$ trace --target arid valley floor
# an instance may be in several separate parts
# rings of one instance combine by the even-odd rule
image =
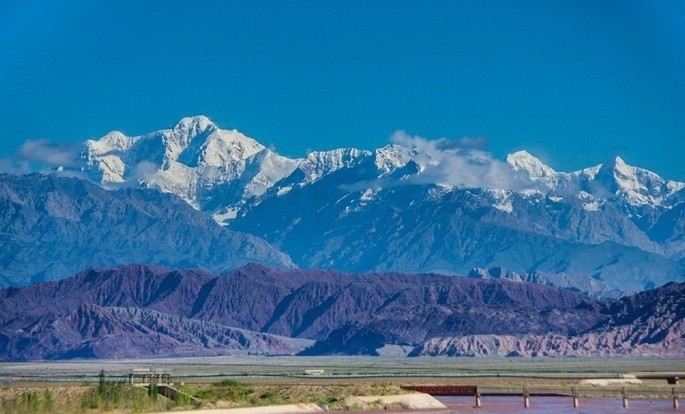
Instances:
[[[587,400],[619,407],[622,393],[627,393],[635,401],[652,400],[666,404],[674,391],[685,395],[685,386],[666,383],[669,377],[685,377],[685,359],[629,358],[417,358],[365,357],[217,357],[211,358],[145,359],[127,360],[93,360],[11,363],[0,363],[0,394],[5,412],[102,412],[157,412],[182,407],[173,405],[163,399],[143,402],[136,406],[122,402],[108,405],[94,397],[102,372],[108,384],[122,384],[133,370],[171,373],[174,384],[202,401],[198,408],[211,409],[303,403],[312,403],[324,408],[342,410],[360,409],[407,410],[402,404],[352,404],[350,398],[356,396],[376,396],[409,393],[401,386],[414,385],[475,385],[484,396],[486,408],[494,409],[505,403],[521,408],[520,399],[522,392],[530,392],[539,410],[541,403],[535,396],[554,393],[564,396],[574,392]],[[473,406],[472,397],[446,398],[449,409]],[[27,400],[31,392],[38,401],[33,410]],[[566,397],[544,400],[546,404],[560,404]],[[610,380],[608,385],[595,385],[597,379]],[[49,393],[51,407],[45,407],[45,396]],[[641,403],[634,403],[632,410],[637,410]],[[124,392],[122,399],[133,398]]]

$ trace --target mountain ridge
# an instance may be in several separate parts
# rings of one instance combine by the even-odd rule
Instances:
[[[629,165],[618,156],[598,165],[572,172],[558,172],[525,150],[514,152],[501,161],[484,152],[447,139],[427,140],[397,132],[389,145],[371,151],[348,148],[311,152],[299,160],[283,157],[236,130],[221,129],[204,116],[184,118],[171,128],[133,137],[117,132],[86,142],[77,171],[106,187],[128,186],[148,188],[176,195],[229,229],[256,235],[288,254],[298,266],[358,272],[383,271],[467,273],[473,268],[503,267],[520,274],[545,273],[557,279],[569,279],[568,288],[600,296],[599,286],[606,286],[616,297],[669,282],[685,280],[685,242],[680,231],[685,225],[685,183],[663,179],[653,172]]]
[[[672,282],[657,289],[643,292],[610,303],[605,311],[609,317],[586,332],[566,337],[558,335],[472,335],[460,337],[432,338],[413,350],[411,356],[429,355],[434,356],[518,356],[533,357],[546,356],[550,357],[571,356],[620,356],[631,355],[643,357],[648,356],[682,356],[685,349],[685,284]]]
[[[501,280],[480,280],[431,274],[416,275],[395,273],[359,274],[293,269],[272,269],[256,264],[250,264],[219,276],[199,270],[176,270],[138,265],[86,270],[70,278],[18,288],[0,289],[0,360],[47,358],[98,358],[175,355],[228,355],[237,353],[336,354],[375,354],[385,345],[399,345],[417,355],[494,355],[517,356],[570,355],[625,355],[643,351],[653,355],[683,355],[685,283],[673,283],[616,301],[601,301],[571,292],[530,283]]]
[[[273,168],[271,178],[263,182],[265,186],[272,187],[281,179],[285,178],[299,168],[304,174],[303,183],[310,183],[341,168],[346,167],[363,157],[375,157],[375,164],[381,172],[386,174],[406,165],[410,161],[417,162],[422,170],[440,161],[435,155],[450,150],[449,145],[425,151],[425,145],[413,146],[411,142],[394,143],[372,151],[353,148],[342,148],[326,151],[314,151],[300,159],[292,159],[278,155],[257,142],[235,130],[222,130],[206,117],[200,115],[184,118],[171,128],[133,137],[129,137],[117,131],[111,132],[99,139],[85,141],[82,157],[86,162],[85,168],[94,180],[105,185],[125,181],[126,167],[130,168],[143,161],[154,162],[161,177],[172,179],[174,165],[179,164],[193,168],[201,165],[225,169],[222,181],[236,181],[244,170],[244,162],[249,158],[265,150],[281,163],[281,168]],[[555,192],[572,187],[587,189],[598,179],[606,179],[603,185],[627,202],[636,206],[645,205],[658,206],[679,191],[685,189],[685,183],[664,179],[650,171],[628,165],[618,156],[602,164],[572,172],[557,172],[524,149],[505,156],[505,163],[515,172],[525,172],[530,180],[528,190],[540,189],[539,184],[544,184],[545,190]],[[158,183],[153,173],[142,185],[157,186],[164,191],[174,192],[174,188]],[[245,192],[242,202],[247,198],[263,194],[265,187]],[[178,194],[201,210],[203,205],[191,196]],[[217,182],[209,180],[201,184],[208,186]],[[606,188],[592,194],[606,193]],[[134,146],[142,147],[137,151],[133,151]]]
[[[219,271],[235,268],[252,261],[278,266],[294,266],[288,256],[257,237],[224,228],[201,212],[193,209],[176,196],[143,189],[126,188],[110,192],[84,180],[36,173],[24,176],[0,174],[0,254],[0,286],[23,285],[35,282],[62,278],[92,266],[108,266],[131,263],[145,263],[167,265],[178,267],[202,267]]]

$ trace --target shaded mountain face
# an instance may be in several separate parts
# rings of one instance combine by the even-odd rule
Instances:
[[[330,271],[272,270],[257,266],[249,266],[220,277],[203,288],[194,307],[192,316],[230,325],[286,336],[322,339],[339,327],[353,323],[373,324],[402,343],[414,343],[439,332],[474,332],[482,329],[509,332],[521,330],[569,332],[583,330],[596,319],[592,310],[583,309],[575,313],[574,308],[589,301],[585,296],[532,284],[486,281],[438,275],[412,275],[395,273],[349,274]],[[560,319],[549,309],[562,309],[569,312],[568,316]]]
[[[477,356],[594,356],[628,355],[645,356],[685,356],[685,283],[670,283],[660,288],[623,298],[608,305],[605,311],[608,317],[593,328],[581,334],[571,336],[551,335],[475,335],[432,338],[413,350],[412,355]]]
[[[562,273],[547,273],[538,271],[519,273],[500,267],[494,267],[490,268],[473,268],[466,277],[478,279],[495,279],[542,284],[547,286],[570,290],[590,295],[598,299],[609,298],[613,298],[621,295],[621,291],[616,289],[612,289],[603,282],[593,278],[587,278],[571,277]]]
[[[514,152],[500,162],[484,152],[465,148],[444,139],[430,141],[397,133],[393,144],[372,151],[349,148],[311,152],[301,159],[284,158],[236,130],[223,130],[201,115],[182,119],[174,127],[131,138],[117,131],[84,143],[80,159],[70,166],[104,187],[130,185],[172,193],[231,229],[257,235],[288,254],[298,267],[329,268],[353,272],[377,271],[467,273],[474,268],[502,267],[520,274],[540,274],[563,283],[555,285],[601,297],[618,296],[685,279],[685,249],[684,228],[685,183],[665,179],[652,172],[628,164],[619,157],[575,172],[558,172],[526,151]]]
[[[199,267],[219,271],[236,268],[250,262],[257,262],[275,266],[293,266],[288,256],[257,237],[223,228],[202,213],[193,209],[175,196],[142,189],[127,189],[108,191],[88,182],[72,178],[35,174],[23,176],[0,174],[0,286],[23,285],[41,281],[60,279],[92,266],[110,266],[129,263],[144,263],[183,267]]]
[[[357,275],[326,271],[278,270],[252,264],[219,277],[205,272],[132,265],[111,269],[91,269],[64,280],[0,290],[0,347],[2,359],[63,358],[80,356],[117,357],[151,355],[148,349],[155,349],[154,354],[228,354],[236,352],[290,353],[299,351],[312,342],[284,340],[280,337],[330,341],[363,327],[376,342],[415,346],[432,337],[486,333],[515,334],[522,332],[568,334],[585,331],[607,317],[601,315],[602,304],[579,294],[532,284],[493,280],[478,280],[437,275],[413,275],[390,273]]]
[[[231,229],[250,231],[289,253],[297,265],[305,267],[333,268],[356,272],[373,271],[400,271],[468,274],[472,268],[498,266],[520,273],[546,273],[568,281],[566,287],[596,296],[617,296],[650,288],[675,280],[683,280],[685,269],[678,263],[658,253],[633,246],[643,242],[645,249],[653,244],[630,220],[608,205],[602,212],[588,212],[578,205],[560,204],[541,195],[525,198],[514,193],[507,195],[514,211],[505,213],[492,205],[492,193],[484,190],[445,189],[437,186],[401,186],[371,191],[367,189],[349,193],[344,186],[336,185],[351,171],[340,171],[329,178],[275,197],[266,198],[257,205],[245,207],[243,215],[232,222]],[[612,233],[620,242],[612,241]]]

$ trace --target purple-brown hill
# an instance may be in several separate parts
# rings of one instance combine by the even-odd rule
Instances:
[[[202,271],[176,270],[140,265],[132,265],[109,269],[89,269],[65,280],[0,290],[0,360],[84,357],[133,357],[151,355],[214,355],[240,353],[291,354],[300,352],[314,341],[319,341],[304,354],[377,354],[379,349],[389,344],[406,345],[419,354],[442,354],[423,350],[434,338],[457,338],[486,335],[514,337],[525,335],[573,337],[589,332],[621,328],[643,317],[646,308],[653,325],[672,308],[658,303],[681,303],[683,285],[673,284],[614,303],[602,302],[572,292],[529,283],[500,280],[482,280],[430,274],[416,275],[394,273],[356,274],[298,269],[279,270],[252,264],[219,276]]]

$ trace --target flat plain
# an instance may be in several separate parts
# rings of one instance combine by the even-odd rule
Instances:
[[[685,377],[685,358],[465,358],[431,357],[408,358],[400,357],[352,357],[348,356],[298,357],[227,356],[223,357],[51,361],[0,363],[0,382],[80,382],[95,381],[102,370],[110,379],[125,378],[132,370],[141,368],[170,373],[175,381],[192,382],[216,382],[228,379],[235,379],[243,381],[294,382],[310,381],[331,382],[348,382],[354,380],[433,383],[438,382],[468,382],[473,380],[504,383],[532,382],[537,378],[570,383],[589,378],[620,378],[627,375],[648,376],[676,376]],[[306,370],[323,370],[319,375],[305,375]]]
[[[202,400],[204,408],[225,408],[276,404],[313,403],[341,410],[354,409],[347,401],[354,396],[392,395],[410,392],[401,387],[408,385],[475,385],[488,401],[505,401],[486,396],[519,395],[527,390],[535,398],[544,394],[566,396],[576,393],[583,398],[619,400],[623,392],[629,393],[631,398],[666,400],[674,391],[685,396],[685,387],[666,383],[668,377],[685,377],[685,358],[463,358],[429,357],[410,358],[396,357],[282,357],[232,356],[228,357],[50,361],[0,363],[0,398],[4,404],[24,402],[20,407],[29,407],[27,396],[33,395],[39,402],[33,405],[43,407],[49,393],[52,406],[87,413],[108,407],[107,402],[97,400],[98,381],[104,376],[110,387],[132,393],[132,389],[116,388],[115,384],[126,381],[133,370],[170,373],[175,386]],[[169,402],[149,401],[144,396],[139,409],[113,404],[116,412],[154,411],[172,407]],[[610,379],[618,382],[609,386],[581,385],[583,379]],[[29,410],[23,409],[6,411],[19,413],[30,412],[43,413],[60,412],[52,410]],[[641,379],[638,384],[629,384],[636,377]],[[402,408],[393,406],[379,408],[384,410]],[[71,402],[81,400],[76,406]]]

